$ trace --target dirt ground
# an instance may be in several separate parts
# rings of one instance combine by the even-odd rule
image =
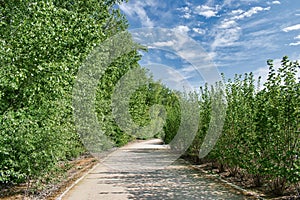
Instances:
[[[0,199],[3,200],[19,200],[36,199],[55,200],[57,196],[61,194],[64,190],[74,183],[76,180],[82,176],[94,166],[99,162],[96,159],[90,155],[84,155],[74,160],[69,163],[71,167],[70,168],[67,172],[65,176],[63,177],[59,183],[53,184],[46,186],[47,190],[40,191],[38,194],[25,197],[26,184],[22,184],[12,187],[8,189],[2,189],[0,192]]]

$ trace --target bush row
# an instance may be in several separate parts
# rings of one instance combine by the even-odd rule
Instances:
[[[212,106],[218,97],[224,97],[224,101],[223,106],[227,106],[226,113],[219,113],[219,115],[224,114],[224,124],[221,135],[213,149],[205,158],[217,162],[220,170],[229,169],[232,175],[240,173],[249,175],[255,186],[267,185],[271,192],[278,194],[282,194],[286,188],[292,185],[298,186],[299,191],[300,171],[300,161],[299,157],[300,143],[300,94],[299,71],[299,63],[291,61],[286,56],[281,60],[281,65],[277,70],[274,66],[272,60],[268,60],[269,72],[267,81],[260,87],[260,80],[255,81],[252,73],[246,74],[244,76],[236,75],[233,80],[227,80],[224,87],[220,87],[220,83],[212,87],[206,86],[202,88],[199,95],[200,117],[198,131],[193,143],[188,150],[186,154],[190,156],[199,156],[199,150],[204,147],[203,141],[208,131],[209,127],[216,118],[214,118]],[[166,132],[166,142],[173,138],[176,133],[172,131]],[[177,114],[178,112],[175,106],[170,115],[170,119],[178,119]],[[225,90],[225,94],[221,90]]]
[[[92,49],[106,39],[127,28],[127,21],[114,6],[117,1],[96,0],[80,1],[65,1],[55,0],[39,1],[24,0],[20,1],[1,1],[0,6],[0,61],[1,65],[0,74],[0,186],[32,180],[45,175],[56,167],[58,163],[77,156],[84,152],[85,150],[75,129],[73,116],[72,99],[72,89],[78,69]],[[131,55],[124,55],[124,63],[128,65],[137,61]],[[105,86],[104,90],[108,93],[111,89]]]

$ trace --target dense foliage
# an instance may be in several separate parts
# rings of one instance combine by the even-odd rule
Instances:
[[[8,183],[21,182],[44,175],[53,169],[59,161],[69,158],[78,156],[84,149],[75,130],[72,114],[72,88],[79,66],[93,48],[107,38],[127,28],[126,22],[122,15],[113,6],[117,1],[104,0],[74,1],[62,1],[58,0],[42,1],[0,1],[0,60],[1,64],[0,73],[0,183]],[[123,65],[135,63],[137,59],[131,55],[125,55],[122,61]],[[120,64],[115,66],[115,71],[119,71]],[[106,87],[105,92],[111,89]],[[105,82],[113,82],[112,79]]]
[[[282,194],[288,186],[295,184],[295,187],[300,181],[300,161],[299,157],[300,147],[299,143],[300,139],[300,94],[299,71],[299,63],[290,61],[284,57],[278,70],[274,68],[272,60],[268,60],[269,72],[267,82],[263,84],[263,89],[259,88],[260,80],[256,83],[252,73],[242,76],[236,75],[234,79],[226,81],[226,93],[227,107],[225,121],[222,134],[213,150],[206,158],[216,161],[221,171],[228,168],[233,176],[237,173],[251,175],[254,186],[268,185],[270,190],[277,194]],[[208,129],[209,123],[211,119],[211,105],[213,101],[213,91],[216,87],[211,89],[206,86],[201,90],[199,103],[200,107],[200,117],[198,133],[193,144],[187,153],[190,155],[197,155]]]
[[[26,181],[30,183],[33,179],[49,177],[49,173],[56,169],[58,163],[77,156],[86,151],[76,130],[73,117],[72,92],[79,68],[88,56],[98,44],[128,28],[125,18],[112,6],[119,1],[102,0],[76,1],[32,1],[0,1],[1,43],[0,56],[1,60],[0,79],[0,184],[6,184],[17,183]],[[121,129],[116,122],[112,113],[112,97],[113,91],[120,78],[132,69],[139,68],[138,62],[140,56],[135,48],[132,51],[119,57],[110,64],[99,80],[96,94],[95,109],[102,131],[119,147],[138,136],[127,132]],[[150,108],[156,104],[171,104],[174,98],[169,97],[173,93],[159,83],[154,82],[151,77],[146,76],[147,70],[141,70],[142,75],[150,84],[138,88],[131,98],[130,105],[130,114],[135,124],[139,126],[147,126],[151,121]],[[162,136],[162,132],[157,132],[156,137]],[[145,139],[153,136],[140,136]]]

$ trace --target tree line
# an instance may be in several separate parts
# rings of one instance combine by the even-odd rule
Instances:
[[[75,128],[73,116],[72,99],[72,89],[79,67],[93,49],[104,40],[128,28],[126,20],[119,10],[113,6],[122,1],[107,0],[69,1],[53,0],[47,1],[18,0],[14,1],[0,1],[0,58],[1,62],[0,75],[0,181],[1,185],[13,184],[49,176],[51,172],[55,171],[61,162],[78,156],[86,151]],[[105,98],[111,89],[110,85],[131,67],[137,66],[139,58],[137,50],[133,50],[130,54],[124,56],[112,64],[109,70],[99,86],[99,90],[104,90],[96,97],[101,99]],[[130,137],[118,133],[114,127],[107,125],[107,131],[118,144],[124,144]],[[102,110],[106,116],[107,107],[103,100],[98,100],[102,105]],[[106,121],[110,122],[109,116]]]
[[[201,88],[199,95],[200,117],[198,131],[193,143],[185,154],[189,156],[199,157],[199,150],[202,146],[211,121],[215,120],[212,116],[212,104],[215,100],[217,90],[222,90],[219,94],[225,98],[224,104],[227,106],[222,134],[211,152],[202,161],[211,161],[217,165],[219,171],[229,170],[231,175],[235,176],[238,175],[250,180],[254,186],[260,186],[267,185],[270,192],[280,195],[283,194],[288,187],[294,187],[299,194],[300,170],[300,161],[299,157],[300,147],[300,96],[299,67],[298,61],[290,61],[286,55],[281,62],[281,66],[277,69],[275,68],[272,60],[268,60],[269,72],[267,80],[262,86],[259,80],[255,80],[253,74],[237,75],[232,79],[224,80],[225,86],[225,95],[222,93],[223,89],[220,84],[210,87],[207,85]],[[170,141],[176,132],[166,132],[166,142]]]

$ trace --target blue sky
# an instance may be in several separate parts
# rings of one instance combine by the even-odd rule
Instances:
[[[192,38],[199,43],[210,57],[220,72],[225,73],[226,77],[231,78],[235,73],[241,74],[252,71],[256,76],[262,76],[264,80],[268,71],[266,64],[267,59],[273,59],[278,66],[280,60],[285,54],[294,60],[300,60],[300,1],[296,0],[278,0],[274,1],[244,0],[138,0],[129,0],[129,3],[122,3],[119,7],[126,16],[131,29],[151,27],[159,27],[175,30]],[[178,69],[180,74],[187,71],[192,74],[192,70],[188,70],[188,63],[170,52],[164,53],[158,50],[152,50],[147,53],[143,53],[143,58],[140,65],[145,65],[155,63],[166,65]],[[166,75],[163,78],[168,76],[168,73],[159,73]],[[192,84],[197,87],[195,80]]]

